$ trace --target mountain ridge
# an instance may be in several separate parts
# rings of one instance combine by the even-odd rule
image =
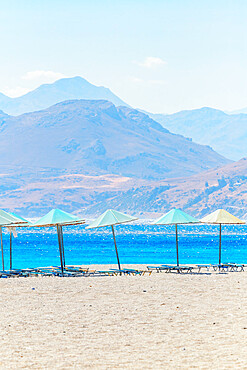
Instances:
[[[186,176],[228,163],[227,159],[219,155],[209,147],[196,144],[180,135],[173,134],[146,115],[129,107],[116,107],[113,103],[103,100],[71,100],[56,104],[44,110],[24,114],[16,117],[12,116],[3,117],[0,122],[2,144],[0,148],[0,164],[9,163],[13,165],[44,167],[64,168],[81,170],[85,174],[93,175],[110,173],[129,177],[153,179],[160,179],[168,177]]]
[[[19,97],[11,98],[1,93],[0,94],[0,110],[2,110],[8,114],[13,115],[18,115],[30,112],[38,111],[49,107],[57,103],[68,100],[79,99],[90,99],[99,100],[103,99],[108,100],[117,106],[121,105],[130,107],[130,106],[118,97],[109,89],[102,86],[96,86],[90,83],[85,79],[79,76],[69,78],[63,78],[56,81],[54,83],[41,85],[37,88]]]
[[[193,110],[185,110],[170,115],[154,114],[149,114],[149,116],[159,122],[164,127],[173,132],[190,138],[194,141],[204,145],[208,145],[222,155],[233,160],[237,160],[247,156],[247,148],[246,144],[247,138],[247,114],[228,114],[220,110],[207,107]]]

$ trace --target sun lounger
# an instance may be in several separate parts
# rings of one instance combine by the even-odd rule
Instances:
[[[108,270],[96,270],[95,274],[93,275],[98,276],[116,276],[118,273],[116,271]]]
[[[3,278],[8,278],[14,276],[12,275],[7,271],[0,271],[0,277]]]
[[[141,275],[139,276],[146,274],[144,273],[149,273],[149,275],[150,275],[152,271],[144,270],[132,269],[128,268],[124,268],[120,270],[118,269],[111,269],[109,270],[114,271],[121,274],[121,273],[129,275]]]
[[[228,262],[227,263],[223,263],[224,266],[228,266],[229,267],[229,271],[244,271],[244,266],[243,264],[239,264]]]
[[[177,268],[177,266],[173,265],[160,265],[156,266],[147,266],[148,271],[152,271],[161,272],[163,271],[168,272]]]
[[[169,272],[176,271],[179,273],[184,273],[182,272],[191,273],[193,269],[193,267],[192,266],[178,265],[180,266],[172,265],[161,265],[161,267],[165,269]]]
[[[56,266],[52,266],[52,268],[54,271],[59,273],[59,276],[70,277],[68,276],[74,277],[72,276],[76,277],[89,275],[91,273],[95,272],[95,270],[92,270],[90,273],[88,267],[87,269],[71,268],[64,267],[64,269],[62,273],[61,267]]]
[[[202,271],[200,270],[202,269],[206,269],[208,272],[210,270],[210,266],[212,265],[206,264],[200,264],[195,266],[198,268],[198,272]]]
[[[30,275],[26,272],[18,269],[13,269],[15,270],[0,271],[0,277],[5,277],[3,278],[10,277],[26,277]]]
[[[220,264],[214,264],[210,265],[210,267],[212,267],[214,271],[218,271],[216,270],[220,271],[218,272],[223,271],[227,272],[232,271],[244,271],[244,265],[240,264],[230,263],[224,263]]]
[[[160,272],[161,271],[160,268],[162,266],[147,266],[147,270],[149,271],[153,271]]]
[[[132,272],[137,275],[141,275],[140,276],[147,274],[146,273],[150,275],[151,275],[152,271],[153,270],[146,270],[130,269],[124,269],[131,272]]]
[[[117,274],[132,275],[130,274],[134,275],[135,274],[135,270],[127,269],[110,269],[110,271],[112,271],[116,273]]]
[[[220,272],[225,271],[225,272],[232,271],[232,266],[228,264],[213,264],[209,266],[212,267],[214,271],[218,271],[217,270]]]
[[[64,267],[64,270],[68,271],[72,271],[73,273],[73,271],[88,272],[89,270],[89,268],[88,267],[78,266],[68,265]]]
[[[159,266],[147,266],[147,269],[151,271],[154,270],[155,270],[158,272],[163,272],[161,271],[170,272],[175,272],[175,271],[179,273],[184,273],[182,272],[191,273],[193,269],[193,267],[191,266],[186,266],[180,265],[182,266],[170,265],[161,265]]]

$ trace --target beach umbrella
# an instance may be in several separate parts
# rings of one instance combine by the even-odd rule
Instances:
[[[0,210],[0,217],[9,222],[6,224],[0,224],[0,231],[1,247],[2,257],[2,261],[3,271],[4,269],[4,258],[3,247],[2,230],[2,226],[6,226],[9,228],[10,236],[10,271],[12,268],[12,228],[15,227],[28,224],[28,221],[23,218],[16,215],[12,213],[7,212],[3,210]]]
[[[1,253],[2,263],[2,267],[3,271],[5,269],[4,262],[4,254],[3,245],[2,228],[4,226],[9,226],[13,224],[13,222],[6,218],[0,215],[0,232],[1,248]]]
[[[14,218],[18,219],[18,226],[22,226],[26,225],[28,226],[32,225],[29,221],[22,217],[18,215],[13,212],[9,212],[9,215],[14,217]]]
[[[138,219],[135,217],[133,217],[111,209],[109,209],[106,211],[88,226],[87,225],[86,229],[90,229],[104,227],[111,226],[114,242],[116,254],[119,270],[121,270],[120,260],[119,258],[116,241],[114,227],[114,225],[116,225],[133,221]]]
[[[222,224],[245,224],[245,222],[239,219],[233,215],[223,209],[218,209],[212,213],[202,218],[201,221],[202,223],[213,224],[219,224],[219,266],[221,263],[221,238],[222,228]]]
[[[82,219],[69,213],[63,211],[59,209],[53,209],[40,219],[36,222],[31,225],[34,227],[54,227],[54,225],[57,229],[58,240],[60,257],[61,266],[62,274],[65,266],[65,256],[64,252],[63,235],[62,226],[85,224],[85,220]]]
[[[176,237],[176,246],[177,262],[177,266],[179,266],[179,262],[178,243],[178,229],[177,225],[180,224],[184,224],[199,223],[200,221],[193,217],[178,209],[173,209],[167,213],[151,223],[154,225],[175,225]]]

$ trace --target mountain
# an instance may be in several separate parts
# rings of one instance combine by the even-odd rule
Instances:
[[[100,100],[102,99],[107,100],[118,106],[129,106],[109,90],[108,88],[95,86],[87,81],[83,78],[78,76],[78,77],[60,79],[51,84],[45,84],[30,92],[20,97],[12,98],[6,96],[0,93],[0,109],[9,114],[14,115],[19,115],[27,112],[31,112],[44,109],[55,104],[66,100],[79,99],[93,99]]]
[[[152,217],[160,215],[175,207],[181,209],[198,218],[202,217],[218,208],[223,208],[237,216],[247,220],[247,157],[241,160],[227,165],[219,169],[210,170],[193,176],[188,178],[172,179],[159,182],[152,182],[133,187],[130,186],[129,190],[118,191],[118,189],[110,195],[104,197],[95,194],[95,200],[85,210],[90,214],[97,214],[110,207],[123,210],[143,216]]]
[[[199,109],[183,111],[171,115],[153,114],[149,114],[150,117],[154,119],[172,132],[192,138],[192,140],[201,144],[205,144],[209,145],[220,154],[226,157],[234,160],[238,160],[247,155],[247,114],[227,114],[222,111],[210,108],[203,108]]]
[[[0,170],[1,188],[0,197],[1,207],[7,210],[16,212],[24,216],[35,217],[41,216],[53,208],[61,208],[69,212],[76,212],[84,217],[93,217],[103,212],[108,208],[112,208],[139,216],[141,218],[155,218],[175,207],[180,208],[192,215],[199,218],[219,208],[224,208],[235,215],[247,220],[247,158],[216,169],[213,169],[190,177],[155,181],[137,179],[110,174],[95,176],[84,175],[78,172],[69,173],[62,169],[39,168],[25,167],[1,165]]]
[[[0,165],[22,166],[39,168],[48,167],[79,171],[85,175],[116,174],[122,176],[151,179],[161,179],[175,177],[187,176],[228,163],[227,159],[214,152],[210,147],[197,144],[179,135],[172,134],[166,129],[146,115],[128,107],[117,107],[110,102],[102,100],[73,100],[60,103],[41,111],[21,115],[16,117],[10,116],[0,118],[0,137],[1,141],[0,152]]]

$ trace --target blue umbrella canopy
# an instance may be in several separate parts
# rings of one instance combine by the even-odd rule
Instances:
[[[84,220],[72,214],[63,211],[59,209],[53,209],[44,216],[34,223],[33,222],[32,226],[43,227],[53,226],[60,225],[72,225],[81,224],[85,222]]]
[[[156,220],[151,223],[153,224],[162,225],[181,224],[193,223],[197,223],[201,222],[197,219],[193,217],[178,209],[173,209],[167,213]]]
[[[111,209],[109,209],[106,211],[89,225],[85,228],[88,229],[103,227],[115,225],[130,222],[138,219],[135,217],[133,217]]]

